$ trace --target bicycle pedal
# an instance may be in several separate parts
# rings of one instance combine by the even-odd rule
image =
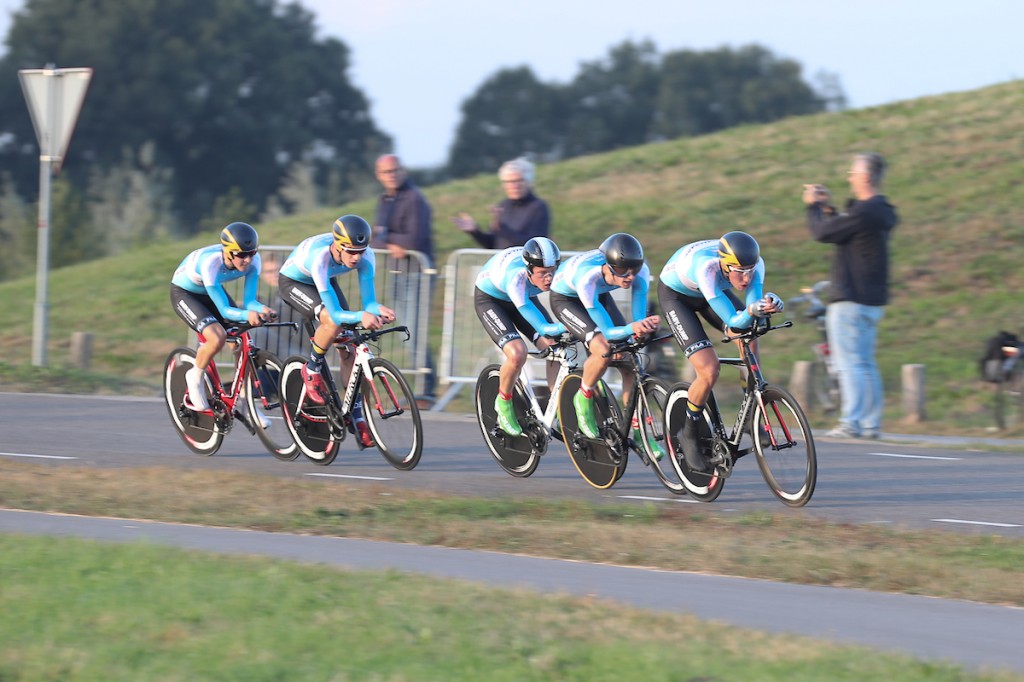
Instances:
[[[256,435],[256,430],[254,426],[250,421],[247,416],[243,414],[240,411],[236,410],[233,413],[233,418],[241,422],[245,428],[249,431],[250,435]]]

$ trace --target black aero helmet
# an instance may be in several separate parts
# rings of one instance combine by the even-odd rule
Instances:
[[[556,267],[560,261],[560,251],[556,244],[548,238],[544,237],[534,237],[527,241],[523,248],[522,258],[529,269],[536,267]]]
[[[644,255],[642,246],[636,238],[626,233],[617,233],[608,237],[601,245],[599,249],[604,255],[607,263],[611,266],[620,269],[629,269],[637,272],[644,265]]]
[[[225,227],[221,232],[220,238],[223,248],[230,253],[239,252],[256,252],[259,242],[257,231],[250,225],[243,222],[233,222]]]
[[[362,250],[368,248],[372,232],[371,227],[364,218],[350,214],[339,217],[335,222],[333,228],[334,243],[340,248],[351,250]]]
[[[753,237],[743,231],[731,231],[720,238],[718,246],[718,255],[723,269],[727,274],[734,268],[748,268],[756,265],[760,257],[759,245]]]

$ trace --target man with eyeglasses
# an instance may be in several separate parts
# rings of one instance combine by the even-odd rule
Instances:
[[[196,351],[196,363],[185,375],[188,392],[186,404],[199,412],[210,409],[203,379],[206,369],[211,361],[226,343],[225,323],[244,323],[258,327],[262,322],[277,316],[273,310],[256,299],[262,263],[258,250],[258,234],[250,224],[235,221],[221,230],[220,244],[203,247],[192,252],[179,264],[172,278],[170,297],[175,313],[191,328],[206,339]],[[224,283],[244,278],[242,305],[238,307],[224,288]],[[263,415],[257,415],[265,429],[270,425]],[[245,401],[239,401],[239,410],[246,410]]]
[[[699,447],[698,436],[699,423],[704,406],[719,376],[720,366],[718,356],[699,318],[698,313],[716,329],[742,331],[750,328],[757,318],[783,310],[783,301],[773,293],[762,294],[765,267],[757,241],[745,232],[731,231],[717,240],[703,240],[683,246],[674,253],[662,270],[658,288],[659,302],[673,335],[694,368],[696,376],[688,391],[687,414],[681,436],[682,450],[688,466],[698,472],[708,472],[708,464]]]
[[[647,297],[651,272],[644,260],[643,248],[634,236],[624,233],[616,233],[607,238],[598,249],[584,252],[572,257],[559,268],[552,283],[550,301],[553,312],[575,338],[584,343],[589,354],[583,366],[581,387],[573,401],[580,429],[587,438],[599,438],[593,404],[593,390],[614,358],[605,357],[610,349],[609,342],[654,332],[660,323],[660,316],[647,316]],[[611,292],[619,288],[631,290],[632,323],[627,323],[612,298]],[[623,401],[627,403],[634,387],[632,374],[628,370],[620,369],[622,375]],[[633,422],[634,437],[638,437],[640,424]]]
[[[329,393],[321,372],[325,370],[325,356],[338,334],[341,325],[359,325],[371,331],[395,320],[395,312],[377,302],[375,286],[375,256],[369,245],[372,231],[365,219],[355,215],[343,215],[336,220],[331,232],[310,237],[302,241],[292,252],[281,267],[279,278],[279,292],[283,300],[307,320],[320,323],[314,332],[309,360],[301,372],[309,398],[319,404],[325,404]],[[355,271],[359,281],[362,309],[351,310],[336,278]],[[361,397],[357,397],[353,405],[353,420],[360,449],[373,446],[372,437],[364,417]],[[354,363],[353,353],[341,353],[341,376],[343,384],[347,382]]]

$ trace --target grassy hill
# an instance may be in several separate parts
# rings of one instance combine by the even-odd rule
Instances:
[[[845,171],[852,153],[864,150],[880,151],[891,163],[886,190],[903,219],[892,240],[894,297],[880,331],[880,361],[888,393],[887,422],[899,419],[899,368],[906,363],[927,364],[929,431],[980,432],[992,422],[987,412],[988,390],[976,378],[976,360],[985,338],[1001,327],[1019,331],[1024,277],[1018,268],[1024,224],[1024,82],[1013,82],[984,89],[848,112],[795,118],[769,125],[740,127],[709,136],[652,144],[540,167],[536,191],[552,204],[554,238],[565,249],[592,248],[611,231],[629,231],[642,239],[655,273],[679,245],[739,228],[759,239],[768,268],[767,288],[788,299],[801,287],[827,277],[831,248],[808,238],[800,196],[803,182],[823,182],[840,198],[846,195]],[[50,273],[50,363],[65,363],[70,332],[86,330],[96,334],[95,370],[157,383],[164,355],[183,340],[183,327],[169,307],[167,288],[172,270],[188,250],[212,241],[212,235],[182,243],[168,243]],[[452,249],[475,245],[448,221],[458,210],[468,210],[482,222],[501,195],[496,176],[490,175],[427,189],[434,212],[434,228],[441,260]],[[34,278],[0,284],[5,323],[0,331],[0,357],[10,367],[30,364]],[[326,229],[341,212],[372,215],[373,197],[351,204],[258,226],[264,243],[289,244]],[[806,358],[815,331],[803,323],[789,333],[778,333],[764,347],[767,376],[785,385],[793,361]]]

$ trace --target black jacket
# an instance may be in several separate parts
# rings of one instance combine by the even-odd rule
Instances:
[[[896,211],[884,195],[876,195],[864,201],[850,200],[846,212],[836,213],[834,208],[818,204],[808,205],[807,214],[808,228],[813,238],[820,242],[836,245],[831,266],[831,302],[849,301],[865,305],[878,306],[887,305],[889,298],[889,238],[898,221]]]
[[[496,249],[503,249],[515,246],[521,246],[534,237],[548,237],[550,228],[550,211],[546,202],[530,192],[518,200],[505,199],[499,205],[499,211],[491,225],[491,232],[487,233],[476,230],[470,233],[483,248]]]

